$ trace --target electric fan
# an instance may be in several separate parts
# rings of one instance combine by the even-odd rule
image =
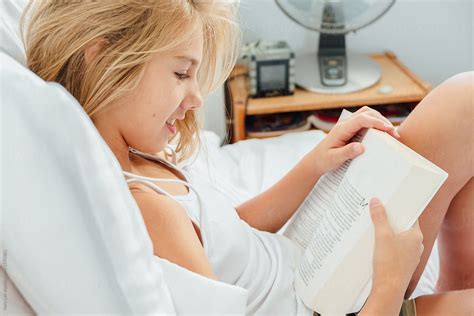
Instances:
[[[373,85],[380,79],[380,67],[366,55],[346,52],[345,34],[355,31],[372,23],[383,15],[394,4],[395,0],[275,0],[277,5],[289,18],[305,28],[320,32],[318,54],[297,55],[295,68],[296,84],[308,90],[323,93],[348,93],[364,89]]]

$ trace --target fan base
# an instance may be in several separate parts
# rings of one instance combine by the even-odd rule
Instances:
[[[302,88],[313,92],[331,94],[341,94],[350,93],[365,89],[374,85],[380,80],[381,72],[379,65],[368,57],[368,55],[347,53],[347,83],[341,86],[326,86],[321,83],[317,52],[316,53],[296,56],[295,70],[296,80],[296,84]]]

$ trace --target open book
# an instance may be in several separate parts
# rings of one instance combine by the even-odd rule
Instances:
[[[374,232],[368,205],[369,200],[373,197],[378,197],[385,206],[390,223],[396,233],[409,229],[415,222],[447,177],[447,173],[388,134],[374,129],[364,129],[352,140],[364,143],[365,152],[352,160],[348,160],[339,168],[322,176],[300,207],[297,213],[287,227],[284,234],[297,244],[301,249],[301,255],[295,277],[295,286],[297,294],[307,306],[323,315],[332,315],[358,312],[365,302],[371,290]],[[351,113],[344,110],[340,119],[346,119]]]

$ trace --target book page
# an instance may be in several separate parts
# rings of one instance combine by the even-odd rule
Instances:
[[[326,212],[321,222],[313,236],[310,244],[307,248],[304,254],[304,258],[298,267],[298,271],[304,284],[308,286],[313,279],[323,270],[323,265],[329,256],[333,255],[333,260],[340,256],[334,256],[336,246],[344,241],[345,235],[354,225],[368,205],[367,198],[360,193],[346,176],[340,183],[333,200],[328,206],[328,212]]]
[[[305,249],[315,233],[324,215],[329,209],[331,201],[334,199],[337,189],[344,177],[347,170],[350,165],[352,160],[348,160],[335,170],[324,174],[316,184],[299,208],[294,218],[283,234],[294,241],[300,248]],[[357,134],[350,142],[360,142],[365,134],[365,130]]]
[[[339,185],[343,178],[347,169],[350,164],[350,161],[346,161],[341,167],[336,170],[323,175],[298,209],[297,214],[284,233],[284,235],[294,241],[297,245],[303,249],[307,247],[324,215],[327,211]]]

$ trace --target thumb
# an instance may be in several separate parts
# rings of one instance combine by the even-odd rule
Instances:
[[[350,159],[354,158],[359,155],[364,151],[364,149],[362,144],[358,142],[354,142],[346,145],[342,147],[333,149],[333,159],[336,163],[341,164]]]
[[[385,209],[380,200],[376,198],[372,198],[369,203],[371,218],[374,225],[375,234],[377,235],[383,233],[394,233],[390,225]]]

